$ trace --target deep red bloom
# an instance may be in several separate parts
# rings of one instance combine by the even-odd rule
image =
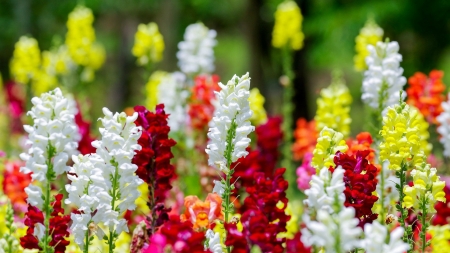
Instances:
[[[341,165],[344,170],[344,182],[346,187],[344,191],[346,198],[344,205],[347,207],[352,206],[355,210],[355,217],[360,220],[359,226],[363,228],[365,223],[371,223],[379,216],[371,211],[374,204],[378,199],[378,197],[371,194],[376,190],[377,180],[376,178],[377,174],[377,169],[374,165],[370,164],[366,158],[370,152],[369,150],[364,150],[356,152],[356,158],[348,155],[339,151],[336,154],[334,160],[336,167]],[[333,171],[334,167],[329,169]]]
[[[44,222],[44,217],[42,212],[36,207],[29,205],[28,206],[28,210],[25,214],[25,218],[24,223],[28,227],[26,233],[26,235],[20,238],[20,243],[23,248],[28,249],[37,249],[41,250],[41,249],[38,245],[39,242],[37,238],[33,235],[34,231],[35,224],[39,223],[43,224]]]
[[[243,189],[243,187],[247,187],[253,185],[255,173],[261,171],[259,160],[260,154],[259,156],[259,151],[251,151],[250,148],[246,148],[249,153],[247,156],[239,158],[236,162],[231,165],[231,168],[234,168],[234,172],[231,179],[231,183],[234,183],[237,190],[239,189]]]
[[[293,239],[288,239],[286,243],[286,252],[289,253],[310,253],[312,248],[304,246],[303,242],[301,240],[301,233],[300,231],[296,233]]]
[[[75,116],[75,123],[76,123],[78,127],[78,131],[81,137],[81,138],[78,144],[78,149],[80,153],[84,155],[88,154],[95,153],[96,149],[90,144],[96,139],[92,136],[90,129],[90,127],[91,123],[82,119],[84,118],[82,117],[80,108],[78,106],[78,112]]]
[[[194,78],[194,85],[192,88],[192,94],[191,101],[189,104],[189,108],[188,113],[191,120],[191,124],[194,129],[201,130],[206,130],[213,116],[215,108],[212,102],[215,98],[215,91],[221,90],[218,84],[219,80],[219,76],[215,75],[200,75]]]
[[[445,195],[446,199],[445,203],[438,201],[435,206],[435,208],[437,212],[434,216],[432,220],[432,225],[443,225],[450,224],[450,186],[446,184],[444,188]]]
[[[11,120],[11,127],[12,133],[24,133],[23,124],[21,118],[25,111],[25,91],[23,86],[13,81],[8,81],[5,86],[6,92],[6,98],[9,105],[9,113]]]
[[[272,175],[277,163],[280,156],[279,147],[282,141],[283,135],[281,128],[281,123],[282,121],[280,117],[270,117],[265,124],[259,125],[255,130],[257,137],[257,148],[259,151],[259,163],[262,170],[267,177]]]

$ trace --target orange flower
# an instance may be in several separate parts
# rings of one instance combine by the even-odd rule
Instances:
[[[185,213],[180,216],[182,222],[189,220],[193,225],[193,230],[204,230],[208,229],[210,224],[211,224],[217,219],[223,219],[222,208],[222,200],[219,195],[214,193],[209,193],[204,202],[200,201],[197,196],[189,196],[185,197],[184,205],[185,207]]]
[[[15,208],[19,210],[26,211],[27,209],[27,204],[26,200],[28,196],[24,190],[31,182],[31,176],[28,174],[24,174],[20,172],[20,167],[25,165],[19,161],[7,161],[5,164],[5,168],[3,186],[3,190],[5,194],[11,201]]]
[[[317,143],[318,133],[316,129],[316,122],[313,120],[309,122],[303,118],[297,119],[297,127],[294,133],[295,141],[292,147],[293,154],[294,160],[298,161],[303,159],[304,155],[308,152],[312,153]]]
[[[442,81],[442,78],[445,72],[436,70],[432,70],[429,75],[429,78],[424,74],[420,72],[416,72],[413,76],[408,79],[409,87],[406,91],[407,93],[407,103],[414,106],[419,109],[429,123],[437,124],[436,118],[442,111],[441,103],[444,101],[445,97],[442,93],[444,92],[446,88]]]
[[[350,138],[346,141],[349,148],[346,154],[350,156],[355,156],[357,152],[358,151],[369,150],[370,152],[366,159],[373,165],[375,162],[375,152],[371,147],[372,142],[373,144],[373,140],[369,132],[361,132],[356,136],[356,140]]]

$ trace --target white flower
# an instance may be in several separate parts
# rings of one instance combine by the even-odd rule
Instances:
[[[45,233],[45,226],[41,223],[36,223],[34,226],[34,230],[33,234],[39,241],[44,237]]]
[[[376,46],[368,45],[367,48],[370,54],[366,59],[368,69],[364,74],[364,78],[362,88],[362,100],[371,107],[376,109],[381,108],[385,111],[384,109],[393,105],[398,104],[400,97],[400,92],[406,83],[406,78],[402,75],[404,70],[400,67],[400,63],[402,60],[402,56],[398,53],[399,49],[398,43],[394,41],[389,43],[377,42]],[[405,93],[402,93],[402,100],[406,97]],[[381,94],[382,86],[384,92]]]
[[[27,201],[27,203],[33,206],[37,207],[42,210],[43,206],[42,191],[40,187],[33,185],[30,184],[29,186],[24,189],[28,196]]]
[[[318,210],[317,215],[317,221],[311,221],[308,216],[305,216],[305,220],[306,228],[302,229],[302,235],[301,240],[307,247],[314,245],[320,247],[324,247],[325,252],[336,252],[337,247],[342,252],[347,252],[361,246],[359,238],[362,233],[362,229],[358,227],[359,219],[355,218],[355,211],[353,207],[347,207],[349,208],[344,208],[338,213],[331,214],[324,210]]]
[[[86,232],[88,231],[88,225],[91,219],[91,215],[89,214],[77,214],[71,213],[71,216],[72,224],[70,228],[71,231],[74,236],[74,240],[80,247],[80,248],[84,249]]]
[[[325,167],[320,170],[319,175],[313,175],[310,182],[311,186],[310,189],[306,190],[305,193],[308,197],[304,202],[310,209],[317,210],[324,210],[330,213],[334,213],[333,205],[337,198],[339,207],[342,207],[345,200],[345,196],[343,192],[345,188],[345,185],[343,181],[344,171],[341,166],[338,166],[332,174],[329,169]]]
[[[379,223],[378,221],[375,221],[371,224],[365,224],[364,228],[365,238],[363,241],[361,246],[365,249],[367,253],[383,253],[387,252],[392,253],[401,253],[405,252],[409,249],[409,245],[403,242],[402,237],[404,233],[404,228],[400,227],[395,228],[390,234],[389,238],[389,242],[390,243],[386,244],[386,239],[388,235],[387,228]]]
[[[206,232],[205,236],[207,241],[208,241],[208,247],[205,247],[205,252],[208,248],[212,253],[223,253],[223,250],[220,241],[220,235],[217,231],[215,234],[212,230],[208,229]]]
[[[395,175],[394,171],[389,169],[389,160],[385,160],[382,165],[382,167],[381,174],[380,172],[377,176],[378,183],[376,187],[377,196],[381,196],[384,195],[384,201],[383,206],[384,208],[395,205],[395,203],[399,198],[399,193],[396,189],[396,184],[400,184],[399,178]],[[384,189],[381,189],[382,185],[381,184],[382,180],[382,176],[384,180]],[[381,197],[378,200],[378,202],[381,202]]]
[[[213,73],[214,69],[214,54],[213,47],[218,43],[215,39],[216,35],[216,30],[209,30],[203,23],[196,23],[188,26],[186,29],[184,36],[184,40],[178,44],[179,51],[177,52],[178,64],[182,72],[186,73],[188,75]]]
[[[222,182],[217,180],[213,180],[214,184],[213,193],[217,193],[218,195],[222,196],[224,192],[224,188],[225,186]]]
[[[441,135],[440,142],[443,144],[444,148],[444,154],[446,157],[450,157],[450,92],[448,95],[448,101],[445,101],[441,103],[443,111],[437,118],[437,120],[440,124],[441,125],[437,128],[437,132]]]
[[[251,140],[247,137],[255,128],[250,124],[250,120],[252,113],[250,109],[248,99],[250,94],[249,90],[250,84],[249,74],[248,73],[240,78],[235,75],[225,86],[220,82],[221,92],[215,92],[219,102],[214,113],[213,119],[211,120],[208,135],[210,141],[205,151],[209,155],[208,164],[215,167],[219,164],[230,166],[226,156],[227,146],[231,145],[229,157],[231,163],[248,154],[246,150]]]

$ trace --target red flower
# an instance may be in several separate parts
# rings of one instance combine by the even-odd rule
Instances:
[[[25,91],[23,86],[13,81],[8,81],[5,86],[6,90],[6,98],[9,105],[9,111],[11,119],[11,125],[12,133],[22,133],[24,132],[23,128],[23,124],[21,120],[22,115],[25,113]]]
[[[38,245],[39,242],[37,238],[33,235],[34,231],[35,224],[39,223],[43,224],[44,222],[44,217],[42,212],[36,207],[29,205],[28,206],[28,210],[25,214],[25,218],[24,223],[28,227],[26,233],[26,235],[20,238],[20,243],[23,248],[28,249],[37,249],[42,250]]]
[[[305,247],[300,238],[301,238],[301,233],[300,231],[296,233],[293,239],[288,239],[286,243],[286,252],[289,253],[309,253],[311,252],[311,248],[307,247]]]
[[[234,183],[237,190],[253,185],[254,180],[254,176],[256,172],[260,172],[261,170],[260,164],[258,159],[260,156],[258,151],[251,151],[250,148],[246,148],[249,153],[248,155],[239,159],[231,165],[231,168],[234,168],[234,173],[232,174],[231,183]]]
[[[26,202],[27,196],[26,192],[23,190],[31,183],[31,178],[30,174],[25,174],[20,172],[20,167],[23,166],[23,162],[19,161],[6,161],[5,164],[4,179],[2,187],[5,194],[11,201],[14,207],[21,210],[21,212],[26,212],[28,203]]]
[[[215,92],[220,90],[219,84],[218,86],[219,78],[217,75],[200,75],[194,78],[194,85],[192,89],[192,94],[191,101],[188,112],[191,120],[191,124],[194,129],[202,130],[206,130],[209,122],[212,118],[214,113],[215,108],[212,102],[215,98]]]
[[[280,155],[279,148],[282,141],[283,135],[281,128],[281,123],[282,121],[280,117],[272,117],[267,119],[266,123],[258,126],[255,131],[257,136],[257,147],[259,151],[259,163],[262,170],[267,177],[272,175],[278,161]]]
[[[81,112],[80,108],[78,106],[78,112],[75,116],[75,123],[76,123],[78,127],[78,131],[81,137],[81,138],[78,144],[78,149],[80,153],[84,155],[88,154],[95,153],[96,149],[91,145],[92,141],[94,141],[95,140],[90,131],[90,122],[86,121],[84,121]]]
[[[224,227],[227,232],[227,236],[225,241],[225,245],[228,246],[233,246],[232,253],[246,253],[250,251],[248,242],[244,234],[238,230],[236,223],[226,223],[225,222]]]
[[[337,152],[334,159],[336,166],[341,166],[345,170],[344,175],[344,182],[346,187],[344,191],[346,198],[344,205],[347,207],[354,207],[355,211],[355,217],[360,220],[359,226],[363,228],[365,223],[370,223],[378,217],[378,214],[372,213],[372,208],[374,204],[378,199],[378,197],[371,194],[376,190],[377,181],[376,177],[377,173],[377,169],[374,165],[370,164],[366,158],[371,151],[365,150],[356,152],[356,158],[340,152],[340,151]],[[329,169],[333,171],[334,167]]]
[[[349,148],[346,154],[350,156],[355,156],[358,151],[366,150],[370,151],[369,155],[367,156],[367,160],[372,164],[376,163],[375,162],[375,151],[371,147],[372,142],[373,144],[373,140],[369,132],[361,132],[356,136],[356,140],[352,139],[349,139],[346,141]]]

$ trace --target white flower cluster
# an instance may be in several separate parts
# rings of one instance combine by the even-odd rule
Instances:
[[[444,154],[446,157],[450,157],[450,92],[448,95],[448,101],[444,101],[441,105],[442,105],[443,111],[437,118],[437,120],[440,124],[440,125],[437,129],[437,131],[441,136],[440,142],[443,144],[444,148]]]
[[[334,211],[333,205],[337,202],[340,208],[344,206],[345,196],[343,192],[345,188],[345,185],[343,181],[344,171],[341,166],[338,166],[332,174],[328,168],[324,167],[321,169],[318,175],[313,175],[310,182],[311,187],[304,192],[308,198],[304,200],[305,205],[306,205],[311,209],[318,211],[319,210],[323,210],[329,213],[333,213]]]
[[[100,119],[104,128],[99,128],[102,136],[101,140],[94,141],[92,144],[96,149],[96,153],[84,156],[73,157],[75,165],[69,170],[77,175],[71,176],[72,184],[66,186],[69,196],[65,203],[72,203],[77,206],[79,211],[83,211],[83,214],[72,214],[71,218],[73,222],[71,229],[75,236],[76,243],[83,247],[84,245],[83,240],[89,224],[92,220],[95,224],[101,223],[119,235],[122,231],[128,231],[125,219],[118,217],[126,210],[134,210],[136,206],[135,201],[140,195],[137,187],[144,182],[134,174],[138,167],[130,162],[135,154],[135,150],[140,150],[141,146],[137,142],[141,135],[141,128],[136,126],[134,122],[137,118],[137,112],[133,116],[127,117],[125,113],[113,113],[106,108],[102,108],[105,117]],[[97,212],[93,217],[92,214],[96,209]]]
[[[378,42],[376,46],[368,45],[367,48],[370,54],[366,59],[368,69],[365,73],[362,88],[362,100],[371,107],[376,109],[381,108],[386,108],[393,105],[398,104],[400,97],[400,92],[406,83],[406,79],[403,75],[403,68],[399,67],[403,57],[398,53],[399,49],[398,43],[394,41],[386,43],[382,42]],[[406,93],[402,93],[402,100],[406,97]]]
[[[250,94],[249,90],[250,84],[249,74],[248,73],[240,78],[235,75],[226,85],[219,83],[221,91],[216,93],[219,103],[215,110],[213,118],[210,123],[208,135],[210,141],[205,151],[209,156],[208,162],[210,166],[214,166],[222,170],[230,166],[226,158],[227,145],[231,145],[230,159],[232,163],[238,159],[247,155],[248,153],[246,150],[251,140],[247,136],[255,129],[250,123],[250,119],[252,115],[250,108],[248,99]]]
[[[205,251],[209,249],[210,252],[215,253],[223,253],[222,245],[221,244],[220,239],[220,235],[217,231],[215,234],[212,230],[208,229],[205,234],[206,240],[207,238],[208,246],[207,248],[205,244]]]
[[[186,81],[186,77],[183,73],[179,72],[175,72],[169,74],[162,78],[160,85],[158,87],[158,103],[162,103],[165,105],[165,109],[166,113],[170,114],[168,120],[168,124],[172,132],[180,131],[187,123],[187,112],[186,101],[189,95],[185,82]]]
[[[31,101],[33,105],[32,109],[27,113],[34,119],[34,126],[25,125],[24,129],[30,135],[25,145],[29,146],[28,152],[20,155],[21,159],[26,161],[25,167],[21,167],[21,172],[26,174],[31,173],[32,180],[38,181],[45,184],[51,176],[51,180],[68,170],[67,163],[71,155],[77,153],[78,141],[80,137],[77,126],[74,121],[75,115],[77,111],[74,100],[64,97],[60,89],[56,89],[47,93],[43,93],[40,97],[34,97]],[[28,195],[28,203],[41,209],[43,204],[42,191],[40,187],[30,184],[25,190]],[[51,164],[50,169],[48,164]]]
[[[402,241],[402,237],[404,233],[404,228],[400,227],[395,228],[389,235],[389,243],[385,243],[388,236],[388,232],[386,227],[382,225],[377,221],[374,220],[372,224],[365,224],[364,230],[365,238],[362,242],[361,247],[365,249],[367,253],[383,253],[387,252],[392,253],[401,253],[405,252],[409,249],[409,245]]]
[[[337,248],[341,252],[347,252],[359,247],[361,243],[359,238],[362,233],[362,229],[358,226],[359,220],[355,216],[355,211],[353,207],[346,208],[342,208],[339,213],[331,214],[324,210],[319,210],[317,213],[317,221],[310,221],[308,216],[305,216],[305,220],[306,228],[302,229],[302,235],[301,239],[305,246],[309,247],[313,245],[321,247],[324,247],[325,252],[337,252]]]
[[[213,47],[217,44],[216,37],[216,30],[210,30],[202,23],[196,23],[188,26],[186,29],[184,36],[184,40],[178,44],[179,51],[177,52],[178,64],[182,72],[186,73],[187,75],[212,73],[214,70],[214,54]]]

